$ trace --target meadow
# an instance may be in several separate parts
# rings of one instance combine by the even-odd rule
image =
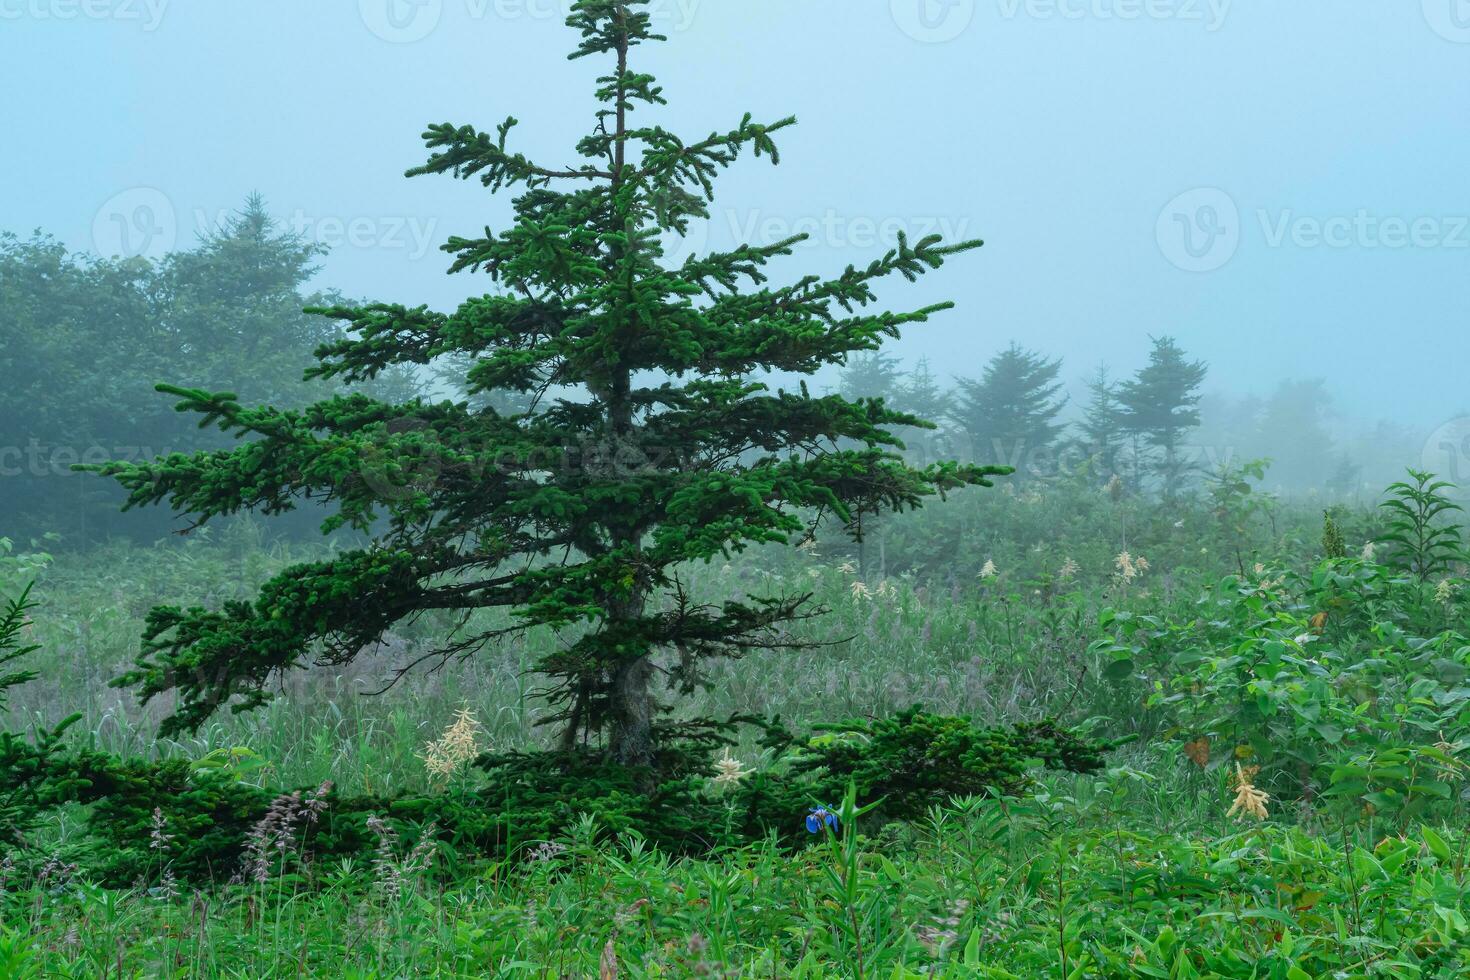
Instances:
[[[1376,21],[1339,73],[1284,74],[1278,26],[1261,27],[1261,104],[1244,103],[1242,44],[1209,60],[1172,37],[1092,63],[1060,53],[1094,99],[1061,98],[1027,80],[1058,51],[1021,47],[1043,24],[943,48],[930,20],[977,6],[886,3],[896,36],[830,4],[715,11],[675,32],[655,0],[572,0],[553,56],[509,16],[439,37],[484,46],[452,54],[431,40],[444,4],[361,4],[353,33],[295,19],[307,6],[191,13],[147,52],[93,50],[99,70],[127,66],[130,85],[84,71],[50,72],[31,130],[114,137],[44,146],[24,175],[58,213],[57,235],[0,233],[0,420],[0,789],[0,978],[892,978],[1451,978],[1470,975],[1470,637],[1462,490],[1403,461],[1459,473],[1470,447],[1455,407],[1454,332],[1395,347],[1381,325],[1453,323],[1459,273],[1427,257],[1369,270],[1287,237],[1210,280],[1242,248],[1241,215],[1294,204],[1197,187],[1200,144],[1223,186],[1280,188],[1360,214],[1396,161],[1364,150],[1373,133],[1394,133],[1398,170],[1445,157],[1399,137],[1437,122],[1434,99],[1388,102],[1370,69],[1434,63]],[[435,231],[443,208],[448,292],[369,244],[380,224]],[[523,101],[527,117],[428,123],[406,173],[395,100],[436,92],[413,121]],[[299,208],[284,222],[258,192],[211,223],[195,194],[257,178]],[[1329,194],[1320,161],[1366,161],[1361,187]],[[773,174],[801,111],[831,120],[791,145],[806,161]],[[458,181],[429,198],[388,192],[393,173]],[[198,106],[157,98],[184,67]],[[755,238],[715,244],[707,234],[736,216]],[[693,123],[649,68],[687,86]],[[1230,170],[1232,158],[1259,158],[1268,181]],[[1013,329],[1055,349],[1032,350],[995,332]],[[351,230],[331,267],[330,226]],[[716,203],[725,170],[749,172]],[[122,172],[146,185],[98,192]],[[105,200],[75,228],[71,207]]]
[[[810,834],[806,807],[789,813],[793,836],[718,841],[698,853],[675,853],[609,814],[580,813],[506,854],[482,854],[407,822],[378,820],[373,846],[360,855],[315,857],[305,839],[273,838],[248,873],[205,883],[174,875],[168,859],[180,829],[157,815],[135,882],[102,881],[87,871],[99,847],[80,803],[54,807],[5,859],[0,976],[223,976],[834,977],[1455,977],[1470,963],[1465,856],[1470,642],[1464,638],[1458,550],[1412,550],[1396,532],[1408,510],[1336,505],[1271,499],[1239,472],[1165,503],[1080,479],[961,493],[943,507],[885,518],[863,543],[762,550],[688,569],[685,586],[705,598],[787,586],[813,591],[830,613],[800,625],[820,647],[758,653],[717,666],[690,713],[777,717],[820,734],[822,723],[890,718],[913,706],[987,726],[1052,719],[1110,747],[1096,772],[1029,771],[1022,787],[938,798],[909,819],[887,819],[856,791],[824,803]],[[243,520],[150,547],[122,544],[52,557],[12,545],[3,565],[7,595],[35,580],[24,638],[37,679],[11,689],[6,729],[41,731],[79,713],[66,738],[101,752],[228,770],[242,784],[309,788],[330,781],[339,794],[475,793],[477,754],[546,748],[533,662],[564,639],[546,630],[390,684],[398,667],[451,624],[425,615],[347,670],[324,668],[288,678],[265,709],[215,718],[192,737],[155,738],[168,704],[139,705],[132,691],[107,685],[136,657],[144,612],[156,602],[213,604],[248,595],[270,574],[336,546],[267,539],[263,525]],[[787,764],[746,727],[697,784],[704,821],[746,781],[778,777]]]

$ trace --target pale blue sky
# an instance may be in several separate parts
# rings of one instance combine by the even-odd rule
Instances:
[[[1324,376],[1347,409],[1430,427],[1470,406],[1466,289],[1470,263],[1470,0],[658,0],[657,12],[673,43],[644,51],[639,65],[659,75],[672,101],[662,120],[691,138],[734,124],[746,109],[767,120],[797,114],[779,169],[746,159],[724,182],[707,242],[812,229],[819,242],[800,262],[821,271],[869,259],[897,227],[985,237],[988,245],[919,287],[891,290],[894,306],[953,297],[961,306],[894,347],[906,359],[928,354],[943,373],[970,373],[1011,338],[1066,358],[1073,376],[1106,359],[1125,371],[1141,362],[1151,333],[1171,333],[1213,365],[1216,386],[1263,393],[1281,376]],[[551,163],[564,162],[590,122],[592,63],[563,61],[573,36],[561,25],[565,0],[0,0],[0,70],[9,96],[0,103],[0,229],[51,231],[73,248],[108,251],[188,242],[203,221],[260,190],[275,212],[336,247],[320,279],[354,296],[447,306],[484,286],[467,276],[445,279],[439,241],[500,221],[506,210],[475,183],[400,176],[424,157],[417,136],[429,120],[492,126],[509,113],[522,119],[517,146]]]

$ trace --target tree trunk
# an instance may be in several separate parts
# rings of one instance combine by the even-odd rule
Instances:
[[[612,711],[610,741],[610,753],[614,761],[626,767],[651,768],[654,762],[654,752],[652,728],[654,707],[651,689],[653,667],[650,657],[645,655],[622,666],[615,675],[612,687]]]
[[[652,722],[655,707],[651,689],[654,670],[650,650],[616,668],[609,691],[609,751],[613,760],[626,767],[651,769],[654,759]],[[628,42],[625,28],[617,44],[617,90],[612,189],[614,198],[623,179],[626,162],[627,111],[626,90]],[[630,397],[631,373],[624,368],[615,377],[608,408],[613,438],[612,466],[616,468],[619,448],[626,442],[637,448]],[[639,619],[643,614],[647,594],[636,584],[632,595],[610,604],[608,620],[612,622]],[[643,528],[618,529],[612,533],[616,546],[629,546],[636,552],[643,532]],[[627,10],[619,8],[620,24],[627,16]]]

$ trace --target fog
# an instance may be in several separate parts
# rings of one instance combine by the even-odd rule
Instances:
[[[734,125],[747,110],[763,120],[796,114],[801,125],[783,134],[779,168],[747,158],[720,181],[711,221],[692,230],[688,250],[811,235],[780,271],[834,272],[880,255],[900,233],[985,239],[985,246],[902,293],[901,305],[952,299],[958,305],[885,348],[909,369],[923,357],[943,382],[976,375],[1009,342],[1058,359],[1073,418],[1100,363],[1122,378],[1144,365],[1153,338],[1166,335],[1208,366],[1199,438],[1219,452],[1257,455],[1262,403],[1316,381],[1327,465],[1345,454],[1375,477],[1412,463],[1460,464],[1458,415],[1470,407],[1463,376],[1470,354],[1464,299],[1470,250],[1470,125],[1470,14],[1461,0],[1359,5],[1323,0],[1268,4],[1207,0],[660,0],[655,21],[673,41],[640,52],[671,98],[656,120],[689,140]],[[488,288],[477,275],[445,276],[444,239],[502,225],[510,206],[472,182],[401,176],[425,157],[419,135],[431,120],[490,127],[515,114],[514,147],[537,159],[566,162],[589,125],[597,59],[566,64],[565,3],[536,0],[370,0],[325,5],[282,0],[182,4],[161,0],[0,0],[0,68],[10,94],[0,109],[0,231],[50,234],[70,252],[159,259],[219,230],[257,191],[278,227],[324,247],[308,289],[445,309]],[[28,421],[4,418],[3,443],[24,445]],[[1294,486],[1327,479],[1324,470],[1297,469]],[[65,379],[20,378],[39,388]]]

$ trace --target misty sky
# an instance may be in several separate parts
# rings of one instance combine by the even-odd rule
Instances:
[[[673,43],[644,49],[635,66],[658,74],[672,101],[659,120],[691,140],[735,124],[745,110],[767,120],[797,114],[778,168],[747,158],[724,180],[704,242],[713,247],[811,230],[816,241],[789,270],[835,271],[878,254],[897,230],[985,238],[987,245],[919,286],[885,291],[895,307],[953,297],[959,309],[909,334],[895,351],[908,359],[929,354],[942,374],[977,372],[983,359],[1011,339],[1066,358],[1073,377],[1105,359],[1124,372],[1140,365],[1151,333],[1171,333],[1214,366],[1214,386],[1264,394],[1282,376],[1323,376],[1348,412],[1431,426],[1470,407],[1466,289],[1470,258],[1470,0],[657,0],[657,20]],[[592,78],[605,64],[568,63],[563,0],[0,0],[0,132],[0,230],[48,230],[75,250],[156,253],[193,237],[258,189],[276,215],[333,248],[319,280],[352,296],[446,307],[487,287],[470,276],[444,277],[443,238],[499,224],[508,210],[475,183],[400,176],[425,156],[417,137],[427,121],[470,122],[487,129],[516,114],[516,147],[549,164],[565,163],[590,122]]]

